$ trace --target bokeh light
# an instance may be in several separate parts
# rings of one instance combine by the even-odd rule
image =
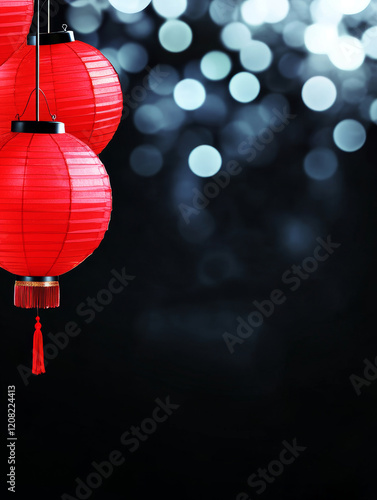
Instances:
[[[306,28],[304,38],[307,49],[311,52],[315,54],[327,54],[330,48],[337,42],[338,34],[336,26],[330,24],[326,24],[314,23]]]
[[[241,13],[244,20],[247,23],[254,26],[262,25],[264,23],[278,23],[285,19],[289,13],[290,7],[288,0],[248,0],[241,5]]]
[[[372,0],[328,0],[328,1],[332,8],[346,15],[352,15],[361,12],[367,8],[371,1]]]
[[[191,28],[188,24],[180,20],[167,20],[161,27],[159,31],[159,39],[161,44],[164,49],[170,52],[177,53],[182,52],[188,48],[191,45],[193,37]]]
[[[243,47],[240,52],[240,59],[241,63],[245,69],[254,72],[261,72],[267,69],[270,65],[272,61],[272,53],[268,45],[263,42],[252,40],[249,44]]]
[[[130,42],[123,45],[120,49],[118,53],[118,59],[120,64],[125,71],[132,73],[138,73],[144,69],[148,62],[148,53],[145,48],[141,45],[137,43]]]
[[[75,8],[69,8],[67,12],[67,19],[71,29],[75,30],[80,33],[85,34],[93,33],[98,30],[101,25],[102,21],[102,12],[97,10],[91,5],[84,5],[83,7]]]
[[[157,13],[163,17],[168,18],[176,18],[182,15],[186,11],[187,7],[187,0],[152,0],[152,4]]]
[[[326,180],[330,178],[334,175],[337,170],[338,166],[338,160],[336,154],[331,149],[325,148],[316,148],[309,153],[305,158],[304,163],[304,170],[308,177],[314,180],[321,181]]]
[[[146,104],[141,106],[135,111],[134,118],[134,122],[137,129],[141,132],[145,134],[154,134],[159,131],[162,127],[164,117],[160,109],[154,105]]]
[[[334,137],[334,141],[338,148],[346,152],[353,152],[359,150],[364,144],[366,140],[366,133],[365,129],[362,124],[357,121],[353,119],[347,119],[342,121],[335,127],[333,137]]]
[[[375,99],[370,106],[370,110],[369,111],[370,115],[370,119],[375,123],[377,123],[377,99]]]
[[[194,149],[191,153],[189,157],[188,163],[190,168],[193,173],[200,177],[210,177],[214,175],[220,170],[222,163],[222,158],[219,152],[213,147],[209,145],[200,145]]]
[[[363,64],[365,57],[364,47],[360,40],[352,36],[345,35],[338,38],[332,45],[329,50],[328,55],[333,65],[342,70],[349,71],[355,70]]]
[[[308,80],[304,85],[302,91],[302,97],[304,102],[307,107],[315,111],[324,111],[330,108],[335,102],[337,95],[337,90],[335,84],[328,78],[321,76],[317,76]]]
[[[226,78],[229,74],[233,65],[229,56],[223,52],[217,51],[213,51],[208,53],[202,58],[200,67],[203,74],[207,79],[217,81]]]
[[[237,51],[241,49],[245,46],[250,43],[251,39],[251,34],[249,28],[242,23],[238,22],[233,22],[224,27],[221,33],[221,38],[223,43],[228,49]]]
[[[229,89],[230,93],[234,99],[242,103],[247,103],[252,101],[256,99],[259,94],[260,90],[260,83],[257,77],[251,73],[245,72],[240,72],[234,76],[231,80],[229,85]]]
[[[116,9],[127,14],[131,14],[139,12],[146,8],[151,2],[151,0],[109,0],[110,4]]]
[[[362,37],[362,42],[365,52],[367,56],[373,59],[377,59],[377,26],[374,26],[365,31]]]
[[[204,87],[201,83],[196,80],[192,79],[184,79],[175,86],[174,93],[174,99],[179,107],[185,110],[194,110],[202,106],[205,101],[206,97],[206,92]]]
[[[150,177],[158,173],[161,169],[163,165],[163,158],[161,153],[158,148],[152,145],[147,144],[136,147],[131,154],[130,159],[130,165],[132,170],[137,174],[144,177]]]

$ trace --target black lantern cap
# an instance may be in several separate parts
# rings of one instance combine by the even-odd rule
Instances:
[[[74,31],[60,31],[58,32],[44,33],[40,33],[40,45],[51,45],[65,43],[69,43],[75,41]],[[27,36],[27,44],[36,46],[36,34],[32,34]]]
[[[63,122],[47,121],[21,121],[17,120],[11,122],[11,131],[17,133],[28,133],[51,134],[65,134],[65,125]]]
[[[51,282],[58,281],[58,277],[54,276],[18,276],[17,279],[18,281],[31,282]]]

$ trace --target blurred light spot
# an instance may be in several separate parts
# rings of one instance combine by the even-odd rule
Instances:
[[[315,54],[327,54],[330,48],[337,42],[338,34],[336,26],[329,24],[322,24],[316,23],[307,27],[304,37],[306,48],[311,52]]]
[[[288,0],[264,0],[267,5],[267,14],[265,18],[265,22],[270,23],[276,23],[280,22],[286,18],[289,12],[290,6]]]
[[[313,21],[319,23],[337,25],[341,20],[343,16],[341,12],[334,9],[329,0],[313,0],[310,4],[310,11]]]
[[[81,8],[75,8],[69,7],[67,11],[67,19],[71,29],[75,30],[80,33],[86,34],[94,32],[101,26],[102,20],[102,12],[97,10],[91,5],[80,7]]]
[[[365,59],[365,54],[363,45],[357,38],[346,35],[337,39],[335,43],[332,44],[328,53],[331,62],[339,69],[350,71],[357,69],[362,65]]]
[[[370,118],[373,122],[377,123],[377,99],[373,101],[370,107]]]
[[[186,11],[187,5],[187,0],[152,0],[152,4],[157,13],[163,17],[168,18],[175,18],[180,16]]]
[[[304,46],[304,38],[305,32],[307,25],[300,21],[292,21],[285,26],[283,30],[283,38],[285,42],[288,46],[296,48]]]
[[[148,104],[140,106],[135,112],[134,117],[135,127],[141,132],[145,134],[153,134],[157,132],[161,129],[163,122],[164,117],[160,109],[157,106]]]
[[[362,11],[367,8],[371,1],[372,0],[327,0],[332,8],[346,15],[351,15],[356,14]]]
[[[191,43],[193,38],[192,31],[189,25],[182,21],[178,20],[167,20],[161,27],[159,31],[159,39],[161,44],[165,50],[175,53],[181,52],[185,50],[189,47]]]
[[[209,12],[212,19],[216,24],[221,25],[226,24],[235,19],[238,7],[237,3],[227,0],[214,0],[210,3]]]
[[[205,77],[211,80],[221,80],[227,77],[231,70],[232,65],[230,57],[226,54],[222,52],[218,51],[213,51],[208,53],[202,58],[200,67],[202,72]]]
[[[365,144],[366,138],[366,133],[365,129],[358,121],[351,119],[347,119],[342,121],[335,127],[333,137],[334,137],[334,141],[338,148],[346,152],[353,152],[359,150]]]
[[[268,12],[268,8],[267,4],[265,0],[248,0],[242,4],[241,8],[241,12],[242,16],[246,23],[255,26],[261,25],[265,22]]]
[[[144,177],[150,177],[156,174],[161,170],[163,163],[163,158],[159,150],[155,146],[151,145],[142,145],[134,149],[130,157],[130,161],[131,169],[137,174]]]
[[[238,101],[244,103],[250,102],[254,100],[259,95],[260,89],[260,85],[259,81],[256,76],[250,73],[246,72],[240,72],[233,77],[230,82],[229,87],[230,92],[233,98]]]
[[[109,0],[110,4],[116,9],[122,12],[130,14],[136,13],[141,11],[147,7],[151,2],[151,0]]]
[[[119,62],[123,69],[128,72],[133,73],[138,73],[144,69],[148,62],[148,54],[146,50],[142,45],[135,43],[126,43],[119,49],[118,56]]]
[[[374,26],[369,29],[365,31],[362,37],[362,42],[366,55],[373,59],[377,59],[377,26]]]
[[[308,250],[313,244],[313,240],[314,236],[312,228],[306,224],[298,220],[293,220],[283,225],[282,237],[284,246],[294,254],[299,254]]]
[[[302,91],[302,97],[304,102],[307,107],[315,111],[323,111],[329,109],[335,102],[337,95],[336,85],[329,79],[322,76],[316,76],[309,79],[304,85]]]
[[[151,70],[148,77],[148,84],[151,89],[155,93],[159,95],[165,96],[169,95],[173,93],[175,87],[179,80],[179,74],[175,68],[171,66],[162,64],[158,65]]]
[[[222,158],[219,152],[214,147],[207,145],[200,145],[192,151],[190,155],[188,160],[189,166],[192,172],[196,175],[200,177],[211,177],[217,173],[220,169],[222,164]]]
[[[198,108],[204,104],[206,97],[206,92],[204,87],[201,83],[196,80],[190,79],[185,79],[177,84],[174,90],[174,98],[179,107],[186,110],[193,110]]]
[[[233,22],[224,27],[221,33],[221,37],[222,41],[227,48],[233,50],[239,50],[246,45],[251,42],[251,34],[249,28],[242,23],[238,22]]]
[[[272,53],[268,45],[263,42],[252,40],[249,44],[242,48],[240,54],[240,59],[241,63],[245,69],[250,71],[257,72],[261,72],[267,69],[270,65],[272,61]]]
[[[355,78],[348,78],[342,82],[342,96],[344,100],[349,103],[354,104],[360,103],[365,97],[367,93],[367,88],[364,80],[359,79]]]
[[[248,0],[241,5],[241,12],[242,16],[246,23],[257,26],[266,23],[276,23],[280,22],[287,17],[290,7],[288,0]]]
[[[304,168],[305,172],[311,179],[321,181],[326,180],[333,176],[337,170],[338,166],[338,162],[336,154],[331,150],[327,148],[318,148],[311,151],[306,157],[304,161]]]

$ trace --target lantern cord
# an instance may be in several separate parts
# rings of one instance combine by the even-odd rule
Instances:
[[[39,94],[40,82],[40,0],[37,0],[37,19],[36,42],[36,87],[35,85],[36,93],[36,121],[39,122],[39,116],[40,98]]]
[[[20,116],[20,114],[16,114],[15,118],[16,120],[20,120],[25,113],[30,102],[32,96],[35,91],[36,93],[36,89],[33,89],[29,96],[27,103],[24,110]],[[43,90],[39,89],[39,91],[44,97],[48,111],[52,120],[56,120],[56,115],[51,113],[51,110],[46,96]]]
[[[46,0],[48,1],[48,33],[50,33],[51,29],[51,4],[50,0]]]

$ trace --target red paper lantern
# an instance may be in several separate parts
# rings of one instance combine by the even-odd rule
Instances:
[[[71,270],[88,257],[98,247],[108,227],[111,213],[112,201],[110,182],[104,166],[89,147],[72,135],[64,133],[64,124],[52,122],[12,122],[12,132],[2,137],[0,144],[0,266],[18,277],[15,287],[15,306],[27,308],[37,307],[44,308],[59,306],[59,283],[57,277]]]
[[[98,154],[103,150],[112,138],[120,122],[123,106],[123,98],[118,76],[112,65],[97,49],[80,41],[74,41],[73,32],[41,33],[40,62],[40,89],[44,92],[52,114],[56,115],[58,120],[65,123],[67,132],[77,137],[91,147],[94,152]],[[17,114],[22,115],[31,93],[35,87],[35,45],[25,45],[0,70],[0,134],[7,133],[11,122]],[[33,98],[23,115],[22,120],[33,120],[35,115],[35,103]],[[49,121],[51,117],[46,102],[42,99],[39,119]],[[35,43],[35,36],[28,36],[29,44]]]
[[[0,65],[9,59],[21,46],[24,42],[29,31],[33,16],[34,8],[34,4],[33,0],[0,0]]]

